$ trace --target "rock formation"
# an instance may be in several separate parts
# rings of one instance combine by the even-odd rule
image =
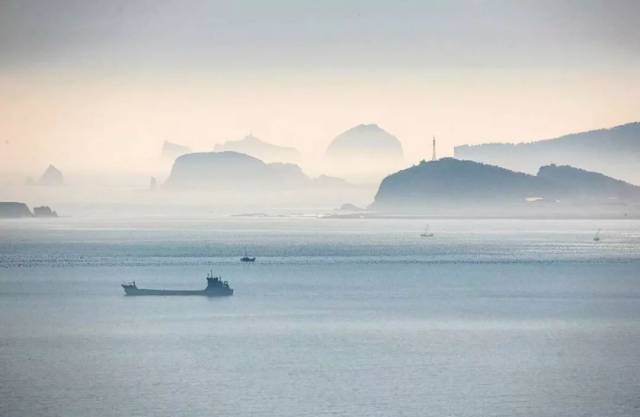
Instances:
[[[640,187],[604,175],[567,166],[552,165],[541,167],[536,176],[504,169],[500,167],[469,161],[463,161],[452,158],[444,158],[436,161],[424,162],[386,177],[382,182],[371,208],[376,210],[398,212],[427,212],[435,210],[441,213],[466,213],[472,216],[475,209],[500,215],[502,209],[526,207],[529,201],[555,202],[567,208],[571,206],[575,212],[592,207],[601,207],[617,205],[637,206],[640,202]]]
[[[162,157],[168,159],[174,160],[180,156],[191,152],[191,149],[189,147],[178,144],[165,141],[162,147]]]
[[[570,134],[556,138],[516,144],[510,143],[491,143],[479,145],[465,145],[455,147],[454,152],[456,158],[476,161],[504,167],[514,170],[531,173],[535,173],[539,167],[548,164],[571,165],[598,172],[628,181],[640,185],[640,123],[636,122],[623,125],[608,129],[602,129],[579,133]]]
[[[338,135],[329,146],[326,152],[326,158],[331,173],[338,176],[358,181],[377,181],[389,173],[401,168],[404,160],[402,146],[398,139],[375,124],[361,124]]]
[[[33,217],[33,215],[26,204],[19,202],[0,202],[0,218],[14,218],[29,217]]]
[[[55,210],[54,212],[49,206],[42,206],[38,207],[34,207],[33,212],[34,216],[37,217],[58,217],[58,215]]]
[[[245,187],[247,192],[251,192],[255,188],[271,187],[276,188],[285,188],[293,186],[302,186],[308,179],[297,165],[278,163],[267,164],[257,158],[237,152],[226,151],[224,152],[192,153],[184,155],[176,159],[170,175],[166,182],[167,187],[173,189],[239,189],[236,187]]]
[[[215,152],[232,151],[249,155],[268,163],[273,162],[279,162],[298,163],[300,160],[300,154],[295,148],[278,146],[263,141],[252,135],[249,135],[240,140],[234,141],[228,141],[222,144],[215,145]]]
[[[64,180],[62,172],[52,165],[49,165],[48,167],[39,179],[37,183],[38,185],[49,186],[59,186],[64,184]]]

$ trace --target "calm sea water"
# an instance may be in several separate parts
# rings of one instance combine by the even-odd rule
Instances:
[[[640,416],[640,221],[430,220],[434,239],[421,239],[422,220],[337,220],[306,218],[221,218],[195,220],[169,219],[100,220],[64,219],[0,222],[0,416],[278,416]],[[229,298],[184,297],[124,297],[119,283],[133,279],[143,288],[202,288],[209,268],[229,279],[237,294]],[[245,250],[259,258],[255,264],[239,264],[238,259]],[[596,228],[602,228],[602,242],[592,241]]]

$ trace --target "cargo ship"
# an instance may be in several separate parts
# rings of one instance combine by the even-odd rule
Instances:
[[[221,277],[215,276],[210,271],[206,277],[207,281],[207,288],[200,290],[179,290],[157,289],[152,289],[138,288],[135,281],[121,284],[126,296],[211,296],[229,296],[233,295],[234,291],[229,285],[228,281],[223,281]]]

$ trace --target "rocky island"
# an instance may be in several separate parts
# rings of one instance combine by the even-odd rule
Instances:
[[[456,215],[484,216],[543,215],[547,214],[576,216],[599,215],[625,216],[639,212],[640,198],[640,187],[596,173],[568,166],[549,165],[540,168],[537,175],[530,175],[495,166],[450,158],[444,158],[436,161],[424,162],[386,177],[382,182],[370,208],[380,212],[432,214],[442,216]]]
[[[0,218],[14,218],[29,217],[33,217],[33,215],[29,208],[25,203],[17,202],[0,202]]]
[[[33,211],[34,217],[58,217],[58,216],[57,212],[53,210],[48,206],[40,206],[38,207],[34,207]]]
[[[20,218],[43,217],[58,217],[57,213],[47,206],[34,207],[33,213],[26,204],[21,202],[0,202],[0,218]]]
[[[165,184],[168,189],[237,189],[237,187],[287,187],[303,185],[308,179],[297,165],[281,163],[272,163],[268,164],[254,157],[241,153],[229,151],[222,152],[207,152],[186,154],[177,158],[172,168],[171,173]]]
[[[476,145],[464,145],[455,147],[454,152],[456,158],[476,161],[504,167],[514,170],[534,174],[540,166],[553,164],[576,166],[593,171],[599,172],[635,183],[640,183],[640,123],[634,122],[607,129],[601,129],[571,134],[549,139],[518,143],[491,143]]]
[[[285,163],[267,163],[257,158],[239,152],[225,151],[186,154],[176,159],[169,176],[162,188],[166,191],[177,192],[188,192],[191,197],[201,199],[208,194],[214,193],[217,205],[231,205],[262,209],[285,204],[290,207],[306,207],[310,204],[334,204],[347,198],[365,201],[371,197],[372,189],[352,184],[342,179],[328,176],[308,177],[297,164]],[[188,198],[185,193],[182,198]]]
[[[54,166],[50,164],[48,167],[38,180],[37,184],[45,186],[59,186],[64,184],[64,177],[61,171]]]
[[[173,160],[180,156],[191,152],[191,149],[189,147],[179,144],[166,141],[163,144],[161,153],[163,158]]]
[[[300,161],[300,154],[297,149],[290,147],[284,147],[265,142],[250,134],[242,139],[235,141],[228,141],[222,144],[215,145],[215,152],[232,151],[242,153],[256,158],[268,163],[273,162],[279,162],[296,163]]]
[[[373,181],[377,182],[386,175],[402,167],[404,159],[402,145],[397,138],[375,124],[361,124],[342,133],[333,140],[326,151],[326,160],[330,168],[329,169],[332,174],[349,179],[353,179],[360,182]]]

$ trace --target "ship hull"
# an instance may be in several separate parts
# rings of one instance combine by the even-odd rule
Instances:
[[[164,290],[152,289],[134,288],[123,286],[126,296],[206,296],[210,297],[227,296],[233,295],[233,289],[200,290]]]

